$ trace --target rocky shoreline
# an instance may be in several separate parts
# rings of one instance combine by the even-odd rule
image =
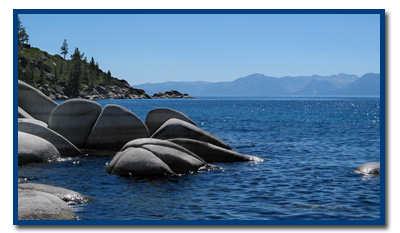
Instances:
[[[91,100],[108,99],[151,99],[152,97],[146,93],[141,89],[136,89],[132,87],[126,82],[123,86],[119,86],[113,85],[108,86],[101,84],[95,87],[83,86],[79,91],[77,98],[87,99]],[[47,74],[47,79],[50,81],[54,81],[55,84],[54,87],[48,84],[34,83],[32,86],[36,88],[51,99],[54,100],[64,100],[71,99],[71,97],[67,95],[67,91],[68,85],[66,81],[61,79],[57,80],[57,82],[53,79],[51,74]]]
[[[81,156],[83,151],[107,151],[115,156],[109,163],[105,172],[123,177],[164,176],[174,176],[207,170],[213,167],[209,162],[265,161],[261,158],[232,151],[232,147],[216,136],[200,128],[186,115],[178,111],[168,108],[157,108],[150,111],[144,122],[129,110],[119,105],[109,104],[103,107],[95,101],[79,98],[69,99],[60,104],[57,103],[37,89],[19,80],[18,85],[18,166],[30,163],[46,163],[56,161],[64,157]],[[38,184],[29,183],[18,185],[18,220],[80,219],[69,208],[65,201],[59,193],[72,193],[80,200],[90,201],[90,197],[57,187],[42,186]],[[169,96],[181,95],[177,91],[163,93]]]
[[[174,90],[163,92],[156,93],[151,96],[142,89],[138,89],[131,87],[127,82],[126,85],[120,86],[113,85],[109,86],[101,84],[99,86],[95,87],[84,86],[83,88],[79,89],[79,93],[76,98],[86,99],[90,100],[109,99],[158,99],[181,98],[195,98],[188,94],[184,93]],[[48,97],[53,100],[67,100],[73,98],[66,95],[68,86],[65,80],[60,79],[55,82],[54,88],[48,84],[34,83],[32,86],[39,90]],[[55,81],[52,79],[52,75],[48,74],[47,76],[49,81]]]

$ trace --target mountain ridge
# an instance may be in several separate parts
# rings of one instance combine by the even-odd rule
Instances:
[[[341,73],[328,76],[317,75],[307,76],[285,76],[280,78],[268,76],[259,73],[255,73],[244,77],[240,77],[232,81],[224,82],[211,82],[199,81],[187,82],[189,81],[179,82],[173,81],[158,83],[147,83],[139,85],[135,85],[132,87],[142,89],[149,93],[154,93],[165,90],[172,89],[176,89],[195,96],[290,96],[294,95],[311,96],[319,96],[330,95],[335,96],[339,95],[354,96],[360,95],[365,96],[375,96],[380,94],[380,73],[367,73],[360,77],[356,75]]]

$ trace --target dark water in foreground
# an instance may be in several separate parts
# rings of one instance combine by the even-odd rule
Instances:
[[[29,181],[67,188],[92,197],[93,202],[72,206],[75,213],[83,219],[92,220],[205,220],[209,219],[250,220],[372,220],[380,219],[380,176],[365,176],[351,172],[358,166],[367,162],[380,161],[380,107],[379,98],[197,98],[193,99],[128,100],[105,100],[97,101],[103,106],[110,103],[121,105],[129,109],[144,121],[148,111],[157,107],[169,107],[185,113],[202,128],[221,138],[242,153],[258,156],[269,161],[261,162],[213,163],[220,168],[215,170],[173,177],[153,179],[123,178],[105,173],[106,164],[112,160],[112,155],[85,155],[56,162],[19,166],[19,177]]]

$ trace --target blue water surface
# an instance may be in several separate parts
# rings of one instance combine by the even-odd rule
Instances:
[[[173,177],[157,178],[124,178],[108,174],[104,171],[114,155],[84,155],[50,163],[30,164],[18,167],[19,177],[27,181],[52,185],[73,190],[91,197],[94,201],[84,204],[70,204],[74,211],[82,220],[375,220],[380,219],[380,177],[375,175],[367,176],[354,173],[354,169],[363,163],[380,161],[380,98],[238,98],[204,97],[192,99],[111,100],[102,100],[96,101],[103,106],[107,104],[118,104],[132,111],[144,121],[148,111],[160,107],[173,108],[187,115],[201,128],[219,137],[235,148],[237,152],[258,156],[268,161],[261,162],[214,163],[217,169]]]

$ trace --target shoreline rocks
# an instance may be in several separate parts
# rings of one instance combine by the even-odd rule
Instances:
[[[62,103],[55,108],[51,113],[49,120],[49,128],[62,135],[77,147],[82,148],[85,144],[88,137],[96,121],[102,110],[101,105],[93,101],[81,99],[71,99]]]
[[[40,137],[30,134],[18,131],[18,165],[35,162],[41,162],[56,159],[61,157],[58,151],[55,146],[46,140]]]
[[[35,183],[18,183],[18,219],[21,220],[77,220],[77,217],[67,203],[85,203],[90,201],[90,198],[74,191],[63,188],[47,185]]]
[[[150,138],[162,139],[185,138],[193,139],[202,141],[207,142],[226,149],[234,149],[231,147],[221,139],[210,133],[205,131],[198,127],[184,121],[175,118],[171,118],[164,123]]]
[[[41,92],[22,81],[18,80],[18,106],[25,111],[23,112],[21,111],[22,116],[26,116],[24,112],[36,119],[48,123],[50,115],[54,108],[59,105]]]
[[[88,197],[77,192],[67,189],[43,184],[35,183],[22,183],[18,184],[18,189],[27,190],[31,190],[43,192],[51,194],[56,196],[60,199],[67,203],[71,202],[78,203],[84,203],[88,202],[92,199]]]
[[[168,120],[172,118],[174,118],[185,121],[195,126],[197,126],[189,117],[182,113],[173,109],[167,108],[157,108],[148,112],[147,117],[146,115],[145,123],[149,130],[150,135],[151,135],[162,125]]]
[[[54,159],[63,156],[76,156],[88,151],[95,154],[101,152],[109,153],[118,151],[107,168],[107,173],[125,176],[143,176],[184,174],[190,172],[197,171],[203,167],[208,166],[207,162],[262,161],[262,159],[254,156],[246,155],[231,151],[231,147],[221,139],[197,126],[194,121],[181,112],[168,108],[157,108],[148,112],[145,123],[130,110],[115,104],[108,104],[104,108],[98,103],[91,100],[75,98],[67,100],[59,104],[53,105],[50,113],[46,113],[48,118],[46,122],[39,121],[28,112],[24,113],[24,107],[19,109],[22,116],[27,116],[19,121],[19,159],[20,163],[39,162]],[[27,89],[34,94],[33,98],[41,98],[48,102],[53,103],[49,98],[45,97],[32,87],[20,82],[21,87]],[[107,92],[102,86],[98,86],[102,93]],[[30,95],[21,95],[22,99]],[[35,99],[30,102],[35,103]]]
[[[18,189],[18,219],[21,220],[77,220],[77,216],[75,214],[67,204],[56,196],[48,193],[39,191],[24,189]]]
[[[132,140],[140,138],[146,138],[150,137],[148,129],[141,119],[132,112],[127,109],[117,105],[109,104],[104,107],[90,133],[85,144],[85,148],[92,149],[111,150],[115,150],[117,151],[121,149],[123,145]]]
[[[208,163],[215,162],[226,162],[247,161],[265,161],[264,159],[254,156],[243,154],[233,151],[225,149],[209,143],[192,139],[184,138],[176,138],[172,139],[168,139],[168,141],[172,142],[181,146],[191,151],[200,157]]]
[[[58,151],[61,154],[59,155],[64,157],[68,156],[74,156],[82,154],[82,152],[74,145],[64,137],[56,132],[48,128],[43,125],[37,124],[31,122],[25,121],[19,121],[18,124],[18,131],[31,134],[39,137],[44,139],[48,141],[55,146]]]
[[[112,160],[106,170],[107,173],[126,177],[137,176],[161,176],[186,173],[192,171],[196,171],[207,164],[201,159],[184,148],[182,148],[178,145],[171,143],[166,143],[162,140],[152,139],[139,139],[130,142],[125,146],[124,146],[122,151],[117,153]]]

